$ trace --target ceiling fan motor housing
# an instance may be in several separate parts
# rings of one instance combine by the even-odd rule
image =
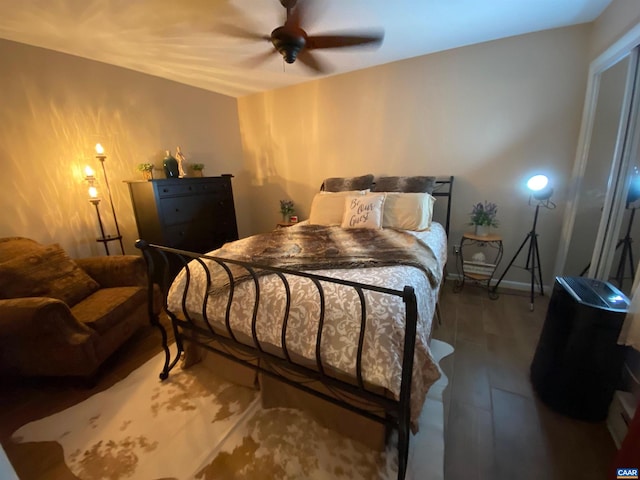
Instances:
[[[271,41],[275,48],[283,57],[286,62],[290,64],[294,63],[298,54],[306,45],[306,33],[301,29],[293,29],[282,26],[273,30],[271,34]]]

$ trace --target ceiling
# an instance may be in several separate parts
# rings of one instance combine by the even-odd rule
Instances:
[[[275,52],[257,66],[251,60],[274,49],[267,40],[247,40],[228,35],[229,25],[266,35],[284,23],[285,10],[277,0],[0,0],[0,38],[42,47],[124,67],[235,97],[282,87],[322,77],[299,62],[289,65]],[[384,31],[384,40],[380,48],[338,49],[314,51],[314,55],[332,68],[328,76],[472,44],[537,31],[593,21],[612,0],[307,0],[317,13],[304,27],[309,35],[339,31],[376,29]]]

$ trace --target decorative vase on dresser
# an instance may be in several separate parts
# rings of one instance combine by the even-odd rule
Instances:
[[[163,167],[166,178],[179,178],[179,166],[177,159],[171,155],[171,153],[168,149],[166,152],[166,156],[163,161]]]

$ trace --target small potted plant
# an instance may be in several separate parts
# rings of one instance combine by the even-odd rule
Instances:
[[[475,226],[475,234],[479,236],[488,236],[490,227],[498,227],[498,222],[496,218],[497,214],[497,204],[485,201],[484,203],[478,203],[474,205],[470,214],[471,220],[469,224]]]
[[[200,163],[194,163],[190,165],[195,177],[202,177],[203,175],[204,164]]]
[[[142,172],[143,177],[145,180],[149,180],[153,179],[153,171],[154,165],[150,163],[142,163],[138,164],[137,169]]]
[[[282,215],[282,219],[283,223],[288,223],[290,215],[294,213],[295,212],[294,208],[294,204],[293,201],[289,200],[280,200],[280,212]]]

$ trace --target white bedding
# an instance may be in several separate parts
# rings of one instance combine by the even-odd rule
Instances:
[[[431,286],[426,274],[420,269],[410,266],[387,266],[371,268],[314,270],[309,273],[401,290],[407,285],[414,286],[418,302],[418,323],[412,382],[411,417],[415,427],[429,387],[439,378],[440,372],[430,353],[428,342],[438,291]],[[385,388],[397,398],[400,392],[405,311],[403,299],[366,291],[365,295],[367,311],[367,322],[362,361],[363,381]],[[361,313],[357,294],[353,288],[322,282],[326,300],[326,306],[321,353],[323,364],[354,376]],[[286,275],[291,287],[291,308],[287,331],[287,347],[290,352],[300,355],[314,362],[319,311],[319,295],[317,289],[309,279]],[[282,327],[286,300],[282,281],[275,275],[259,276],[260,298],[257,319],[257,334],[259,341],[280,347]],[[246,281],[236,286],[230,314],[230,323],[233,330],[251,337],[251,320],[254,306],[255,288],[253,281]],[[436,274],[440,280],[447,254],[445,231],[441,225],[434,222],[427,232],[410,232],[433,250],[438,265]],[[202,302],[206,287],[206,278],[203,267],[192,262],[190,286],[186,306],[192,316],[199,317],[202,311]],[[210,323],[223,325],[227,304],[227,295],[211,296],[208,301],[207,313]],[[177,313],[182,311],[182,296],[186,276],[183,271],[176,278],[169,292],[168,305],[170,310]],[[207,261],[210,269],[220,268],[215,262]]]

